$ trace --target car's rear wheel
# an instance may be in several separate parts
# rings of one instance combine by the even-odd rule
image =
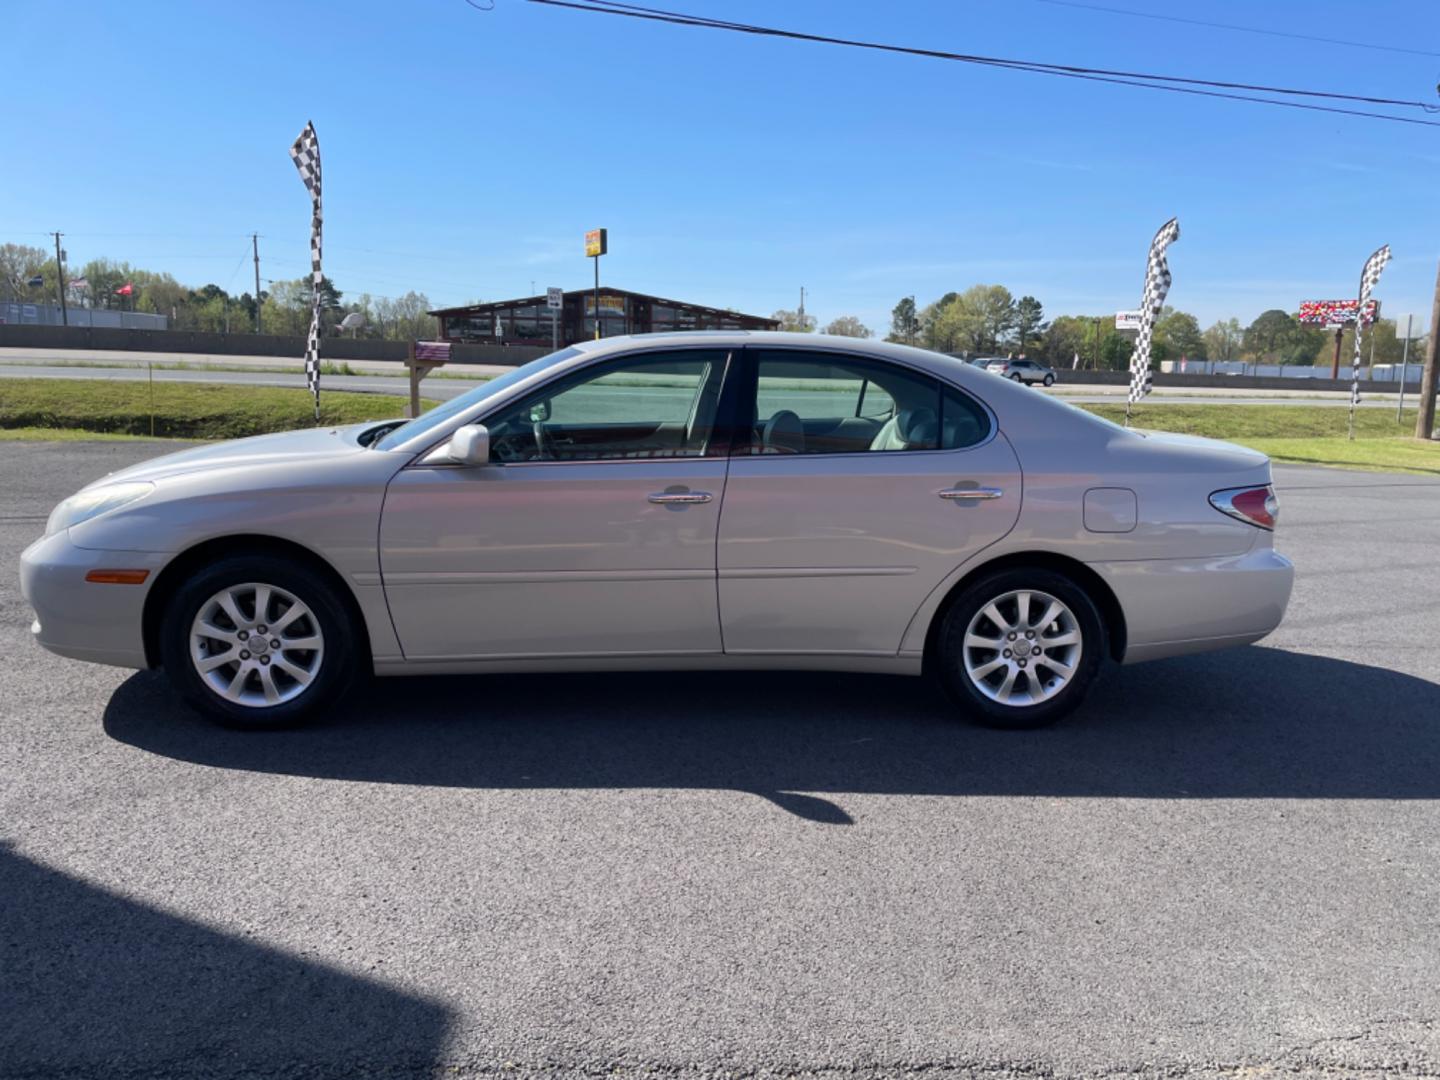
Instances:
[[[185,698],[209,716],[227,725],[242,728],[279,728],[312,719],[337,700],[354,683],[358,669],[355,632],[343,601],[324,580],[274,556],[229,557],[207,567],[182,584],[171,598],[161,625],[161,658],[170,681]]]
[[[984,725],[1003,728],[1035,728],[1055,722],[1078,706],[1095,677],[1106,649],[1104,622],[1090,597],[1070,579],[1052,570],[1016,568],[991,574],[968,586],[946,611],[936,640],[935,667],[949,696]]]

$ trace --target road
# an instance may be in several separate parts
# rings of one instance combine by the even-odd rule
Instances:
[[[62,352],[52,358],[30,350],[0,349],[0,378],[108,379],[195,383],[301,388],[306,385],[301,364],[292,358],[256,357],[188,357],[154,353],[155,365],[186,363],[188,367],[157,366],[147,371],[145,354]],[[1160,388],[1145,400],[1147,404],[1283,404],[1349,407],[1349,393],[1316,391],[1301,384],[1293,390],[1274,391],[1237,388]],[[348,362],[355,375],[324,375],[322,385],[332,390],[408,395],[408,381],[401,364],[386,362]],[[444,377],[428,377],[423,384],[423,395],[432,400],[447,400],[469,390],[478,380],[510,369],[491,365],[459,365],[447,369]],[[1124,403],[1126,386],[1066,385],[1062,373],[1060,385],[1049,392],[1077,404]],[[1395,393],[1363,386],[1362,407],[1395,409]]]
[[[910,1077],[1431,1075],[1440,1065],[1440,585],[1434,562],[1440,481],[1280,467],[1281,545],[1299,567],[1288,620],[1262,647],[1111,670],[1081,712],[1053,731],[1003,734],[962,725],[920,680],[799,674],[554,676],[382,681],[356,705],[313,730],[247,736],[210,727],[177,703],[159,676],[67,662],[33,647],[12,571],[0,576],[0,1077],[12,1078],[525,1077]],[[0,552],[10,568],[55,501],[91,478],[161,450],[152,444],[12,444],[0,462]]]

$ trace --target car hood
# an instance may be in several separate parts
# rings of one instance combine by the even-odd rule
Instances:
[[[355,434],[373,424],[362,424],[338,428],[315,428],[258,436],[196,447],[162,456],[109,474],[87,486],[92,487],[119,482],[148,481],[218,470],[280,465],[288,462],[313,464],[320,460],[370,453],[355,442]]]

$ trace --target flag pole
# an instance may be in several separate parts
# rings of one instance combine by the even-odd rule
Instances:
[[[320,382],[319,347],[323,276],[322,267],[322,203],[321,166],[318,138],[312,122],[308,122],[305,128],[290,149],[290,154],[303,182],[312,195],[311,253],[312,269],[312,313],[307,339],[305,362],[307,385],[313,395],[315,421],[320,422]]]
[[[1179,238],[1178,218],[1172,218],[1159,228],[1152,241],[1147,260],[1147,268],[1141,304],[1141,322],[1130,364],[1130,381],[1126,404],[1125,427],[1129,427],[1133,404],[1151,392],[1153,379],[1150,369],[1151,343],[1155,321],[1162,309],[1172,281],[1166,255],[1169,245]]]
[[[1352,381],[1348,425],[1348,440],[1354,441],[1355,417],[1357,407],[1360,401],[1360,367],[1362,359],[1362,340],[1366,309],[1371,294],[1391,256],[1388,244],[1376,250],[1364,264],[1360,281],[1355,321],[1354,352],[1352,360]]]

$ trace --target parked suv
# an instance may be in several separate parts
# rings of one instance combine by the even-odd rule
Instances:
[[[1056,375],[1053,369],[1032,360],[1022,358],[1010,360],[1000,359],[993,360],[986,365],[986,370],[1029,385],[1040,383],[1048,388],[1056,382]]]

